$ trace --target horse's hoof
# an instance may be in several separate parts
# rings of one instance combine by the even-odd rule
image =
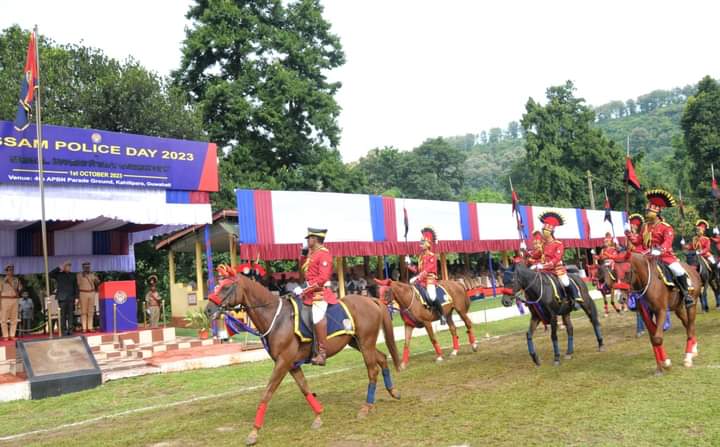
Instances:
[[[399,391],[398,391],[394,388],[390,389],[389,388],[388,392],[392,398],[397,399],[395,400],[400,400],[401,396]]]
[[[458,350],[452,350],[450,354],[451,357],[456,357],[458,354]]]
[[[684,367],[689,368],[693,366],[693,354],[691,353],[686,353],[685,356],[683,363]]]
[[[311,429],[315,430],[319,429],[322,425],[323,424],[320,415],[317,415],[311,426]]]
[[[664,360],[663,365],[662,363],[663,368],[667,369],[671,369],[672,368],[672,364],[671,359],[668,358]]]
[[[640,337],[644,336],[645,332],[643,331],[641,331],[636,333],[636,338],[640,338]]]
[[[607,313],[604,313],[604,318],[608,318],[609,317],[609,313],[605,312]]]
[[[436,364],[437,362],[438,364],[443,362],[444,360],[442,356],[438,356],[435,360]]]
[[[479,346],[477,342],[475,342],[471,344],[473,352],[477,352],[479,347]]]
[[[408,363],[401,363],[399,366],[398,370],[401,371],[403,371],[407,369]]]
[[[246,445],[249,446],[255,445],[257,443],[258,433],[257,429],[254,428],[247,437],[246,440]]]
[[[605,352],[606,350],[604,345],[600,345],[599,347],[598,345],[598,352]]]
[[[555,361],[554,359],[553,365],[556,366],[560,366],[560,362],[557,358]]]
[[[372,405],[368,404],[364,404],[359,411],[357,415],[357,419],[362,419],[366,418],[369,414],[372,408]]]
[[[565,354],[564,358],[566,359],[564,360],[572,360],[573,356],[572,354]]]
[[[656,377],[662,377],[664,374],[663,370],[660,368],[659,368],[655,370],[654,375]]]

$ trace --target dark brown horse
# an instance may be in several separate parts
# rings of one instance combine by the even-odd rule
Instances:
[[[413,329],[417,326],[409,323],[414,321],[424,326],[436,352],[436,362],[443,362],[443,353],[432,327],[432,322],[439,319],[438,314],[431,309],[426,308],[413,286],[405,283],[395,281],[389,280],[375,280],[380,287],[377,294],[382,300],[389,291],[389,302],[395,300],[401,308],[401,312],[405,314],[405,342],[403,352],[403,357],[400,369],[406,368],[409,362],[410,346]],[[456,327],[452,317],[453,310],[458,312],[466,327],[469,341],[474,352],[478,350],[478,343],[474,335],[471,321],[468,315],[468,310],[470,306],[470,301],[465,292],[464,286],[456,281],[441,280],[437,284],[444,288],[452,298],[452,303],[444,303],[443,310],[450,331],[452,335],[453,345],[451,356],[457,356],[459,349],[459,340]]]
[[[601,263],[597,268],[597,283],[598,289],[603,296],[605,317],[609,316],[607,293],[610,297],[610,303],[615,311],[619,314],[626,308],[627,296],[627,288],[630,265],[626,262],[618,262],[611,264]],[[618,295],[618,304],[614,299]]]
[[[693,359],[697,354],[697,340],[695,330],[695,321],[697,310],[697,304],[701,286],[701,280],[697,271],[686,264],[682,263],[689,276],[693,288],[690,293],[695,302],[691,308],[685,308],[683,297],[676,288],[670,288],[663,283],[657,270],[657,260],[638,253],[632,253],[631,260],[633,276],[633,287],[645,297],[650,311],[656,315],[657,321],[653,321],[652,316],[642,305],[638,303],[638,310],[641,314],[646,325],[657,363],[656,375],[661,375],[664,369],[669,369],[672,364],[663,347],[663,325],[665,321],[667,309],[674,310],[686,329],[687,339],[684,362],[684,366],[689,367],[693,366]]]
[[[320,428],[322,407],[309,388],[300,365],[308,360],[311,355],[311,342],[301,342],[294,332],[294,309],[287,299],[274,295],[258,283],[239,275],[224,281],[216,296],[212,297],[207,309],[208,314],[217,316],[220,311],[238,306],[242,308],[260,333],[275,364],[274,368],[257,410],[254,427],[247,437],[246,444],[251,446],[257,442],[258,432],[263,425],[267,406],[274,393],[288,372],[292,375],[316,416],[311,428]],[[384,332],[385,342],[397,370],[400,361],[394,338],[392,322],[386,309],[370,298],[358,295],[348,295],[341,300],[349,310],[355,323],[355,335],[338,335],[327,340],[327,357],[333,356],[349,345],[361,352],[366,365],[369,380],[367,397],[358,414],[359,418],[366,417],[375,404],[375,390],[378,374],[382,371],[385,387],[393,398],[399,399],[399,393],[393,386],[386,355],[377,349],[376,343],[380,329]]]

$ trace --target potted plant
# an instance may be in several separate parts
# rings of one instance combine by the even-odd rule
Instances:
[[[201,339],[205,339],[209,338],[210,324],[211,326],[210,320],[208,316],[203,308],[199,308],[195,310],[189,309],[186,314],[184,320],[187,324],[187,326],[198,330],[198,337]]]

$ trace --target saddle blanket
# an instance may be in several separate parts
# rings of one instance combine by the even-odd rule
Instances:
[[[436,299],[443,305],[450,303],[452,303],[452,298],[450,294],[443,287],[436,283]],[[414,284],[414,290],[416,294],[422,301],[425,307],[430,307],[431,300],[430,299],[426,288],[418,284]]]
[[[355,324],[352,316],[344,302],[340,299],[337,304],[328,305],[326,313],[328,339],[334,337],[341,335],[355,335]],[[301,297],[293,297],[289,299],[293,309],[294,332],[301,342],[312,342],[314,337],[313,331],[311,306],[303,306]]]

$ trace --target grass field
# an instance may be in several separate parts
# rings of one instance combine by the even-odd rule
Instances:
[[[270,403],[265,427],[260,433],[260,446],[332,446],[569,445],[720,445],[720,312],[698,316],[700,354],[693,369],[681,367],[685,333],[676,317],[666,340],[667,351],[676,366],[663,377],[653,377],[654,359],[647,338],[634,338],[634,313],[602,320],[608,351],[597,352],[590,326],[582,315],[576,313],[576,356],[553,367],[549,335],[539,330],[535,341],[544,364],[539,368],[532,366],[525,343],[526,316],[477,327],[478,336],[490,332],[491,339],[482,339],[479,352],[473,353],[464,345],[459,356],[436,366],[426,337],[414,339],[410,369],[392,375],[403,396],[400,401],[391,400],[379,383],[377,407],[365,421],[354,418],[365,397],[367,378],[359,353],[348,350],[331,359],[325,368],[305,367],[311,387],[325,407],[323,428],[311,432],[312,413],[291,378],[287,378]],[[217,369],[141,377],[112,382],[94,390],[38,401],[24,401],[0,405],[0,437],[41,430],[36,434],[0,442],[0,445],[95,446],[136,446],[241,445],[251,427],[257,402],[272,366],[269,361]],[[444,347],[451,343],[447,331],[440,335]]]

